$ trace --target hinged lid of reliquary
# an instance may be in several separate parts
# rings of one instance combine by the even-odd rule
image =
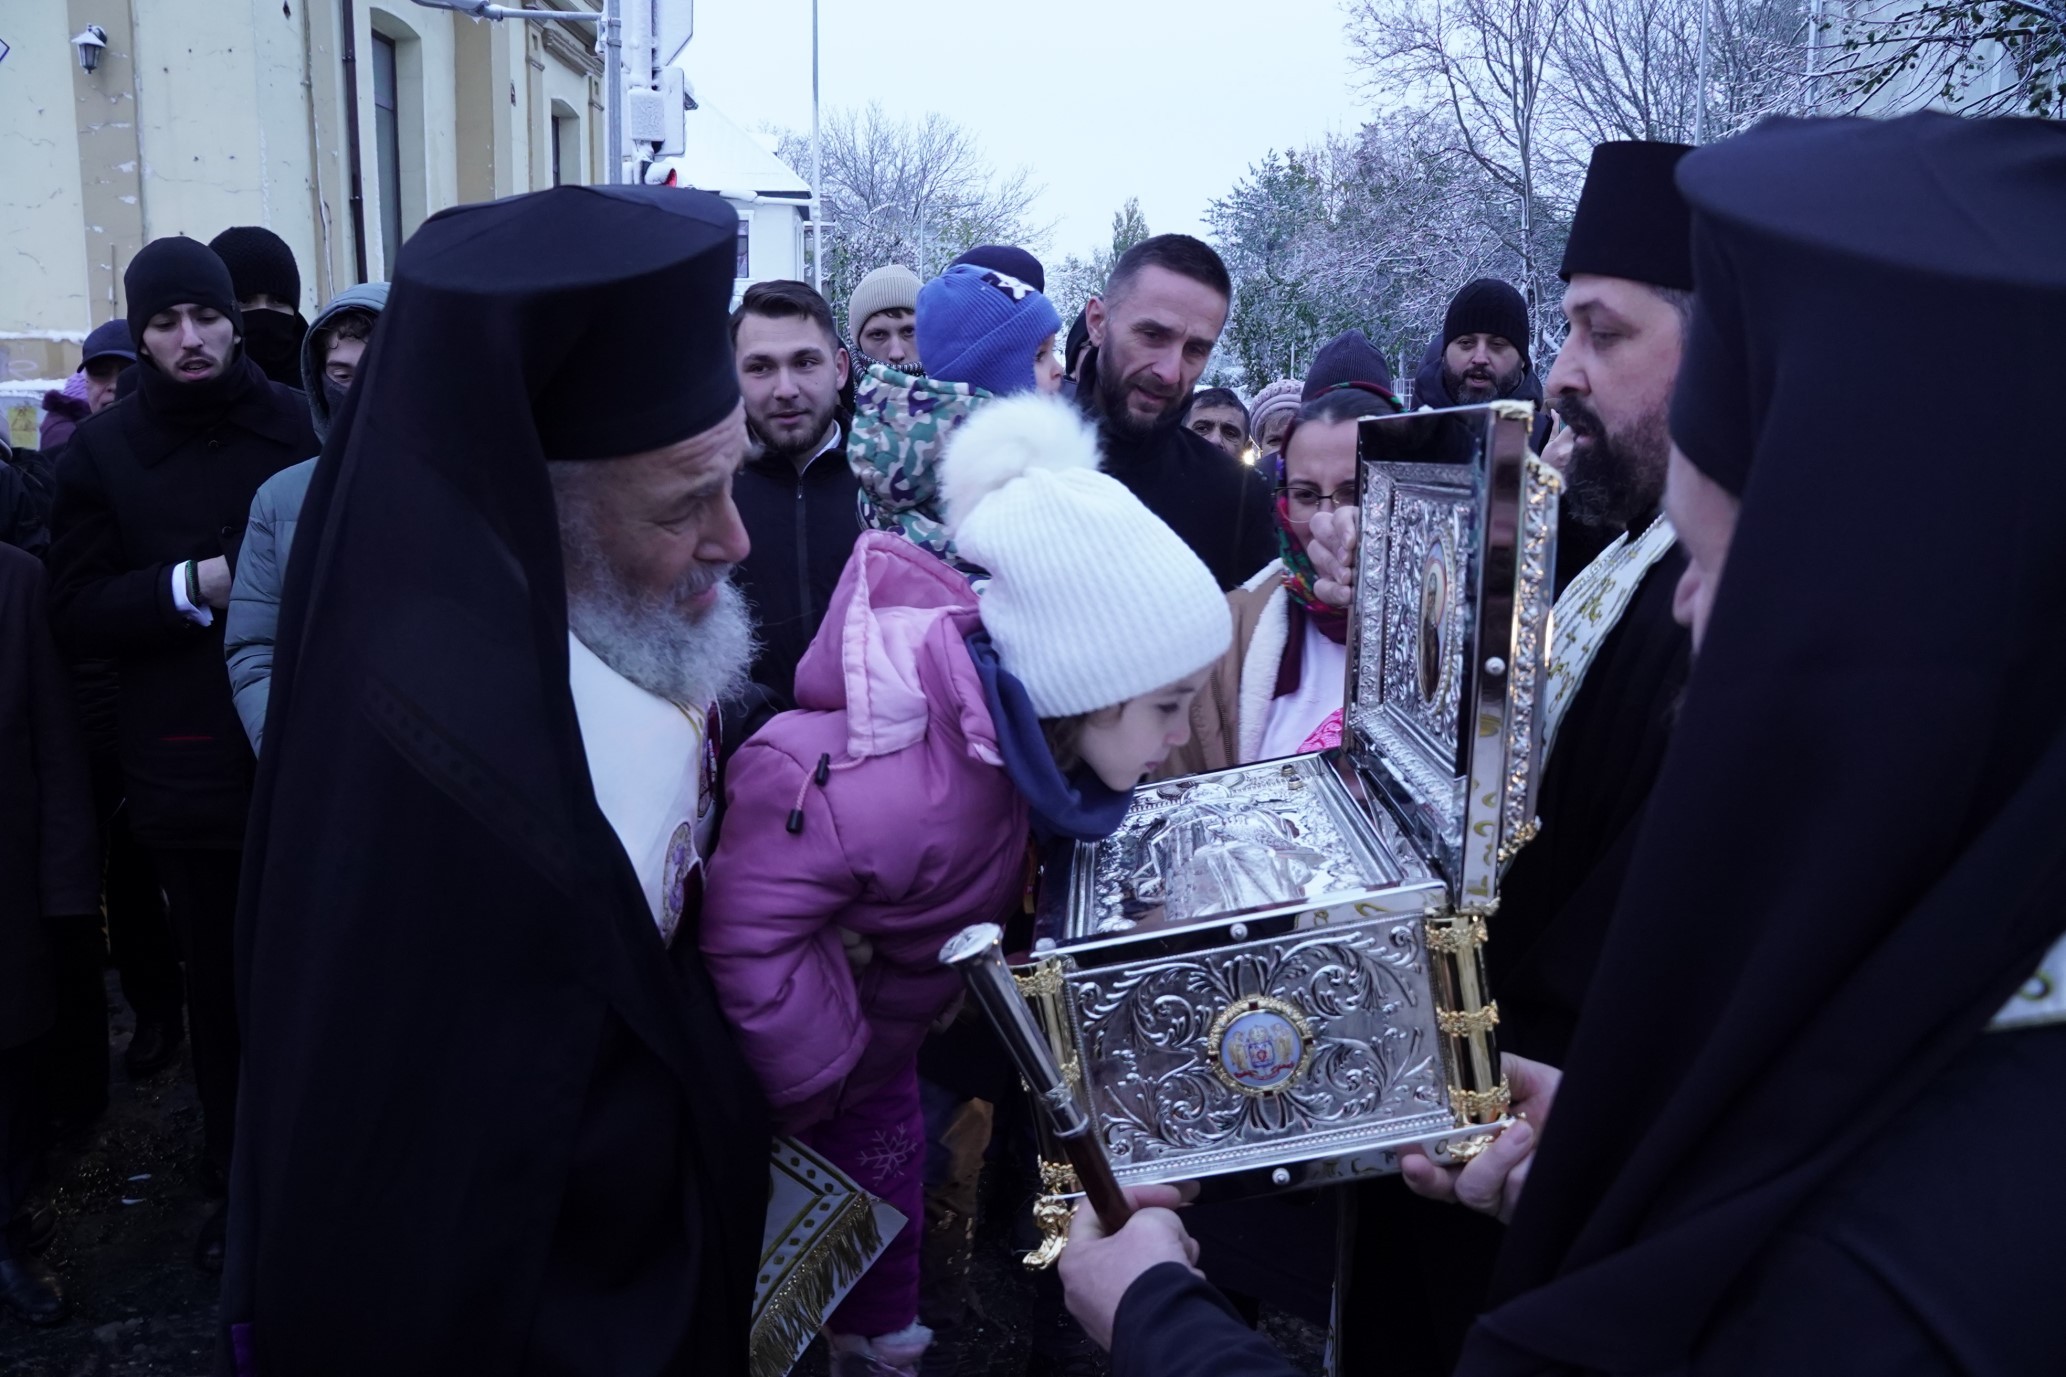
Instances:
[[[1487,906],[1494,900],[1499,873],[1535,830],[1534,802],[1540,752],[1539,703],[1548,652],[1560,476],[1528,451],[1533,412],[1527,403],[1494,402],[1487,405],[1365,419],[1359,426],[1360,532],[1342,744],[1372,793],[1444,881],[1457,907]]]

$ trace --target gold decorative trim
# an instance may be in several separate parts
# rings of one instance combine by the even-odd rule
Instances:
[[[1426,940],[1430,952],[1456,956],[1464,956],[1483,946],[1489,938],[1488,925],[1483,917],[1475,917],[1460,922],[1444,917],[1430,917],[1426,925]]]
[[[1030,999],[1052,999],[1060,996],[1064,988],[1064,972],[1060,959],[1050,958],[1039,963],[1029,970],[1014,974],[1021,994]]]
[[[1478,1009],[1464,1010],[1438,1009],[1436,1013],[1438,1028],[1446,1035],[1458,1037],[1488,1033],[1499,1024],[1499,1010],[1495,1000]]]
[[[792,1265],[770,1294],[750,1332],[750,1377],[786,1377],[798,1355],[816,1334],[838,1291],[856,1281],[884,1247],[870,1196],[859,1192],[847,1198],[832,1222]]]
[[[1045,1270],[1055,1263],[1067,1242],[1067,1233],[1076,1198],[1081,1195],[1081,1185],[1072,1167],[1043,1159],[1040,1164],[1043,1193],[1036,1198],[1033,1207],[1033,1219],[1040,1233],[1040,1244],[1021,1258],[1022,1264],[1027,1270]]]
[[[1491,1146],[1498,1135],[1487,1133],[1449,1141],[1444,1145],[1445,1156],[1450,1162],[1460,1165],[1469,1163]]]
[[[1313,1031],[1303,1011],[1290,1002],[1270,996],[1252,995],[1238,998],[1221,1011],[1207,1030],[1206,1038],[1208,1059],[1212,1069],[1221,1082],[1237,1092],[1254,1097],[1267,1097],[1282,1093],[1300,1080],[1309,1068],[1316,1049]],[[1227,1070],[1222,1053],[1223,1036],[1235,1021],[1256,1013],[1274,1014],[1290,1024],[1300,1040],[1299,1058],[1291,1073],[1274,1085],[1263,1087],[1246,1085]]]
[[[1540,833],[1540,818],[1532,818],[1517,829],[1499,848],[1496,854],[1496,863],[1503,868],[1530,842]]]
[[[1473,1122],[1483,1122],[1501,1117],[1511,1105],[1511,1089],[1507,1079],[1503,1076],[1498,1084],[1488,1090],[1480,1091],[1466,1090],[1453,1084],[1449,1090],[1452,1105],[1458,1112]]]

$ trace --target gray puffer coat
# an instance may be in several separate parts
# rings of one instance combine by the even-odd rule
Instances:
[[[256,491],[236,565],[225,630],[225,653],[237,711],[255,753],[260,747],[268,701],[281,591],[297,520],[317,459],[311,458],[277,473]],[[317,436],[326,440],[331,417],[316,345],[330,319],[343,310],[354,308],[378,314],[386,307],[388,284],[371,282],[341,291],[314,319],[302,345],[302,373]]]

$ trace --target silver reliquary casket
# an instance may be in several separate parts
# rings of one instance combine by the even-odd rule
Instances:
[[[1451,1161],[1479,1152],[1507,1111],[1481,950],[1502,867],[1533,833],[1538,697],[1547,655],[1559,477],[1528,452],[1531,407],[1504,403],[1363,420],[1359,438],[1360,535],[1342,748],[1141,786],[1121,829],[1101,844],[1062,843],[1045,855],[1031,961],[1016,968],[1064,1072],[1083,1100],[1121,1184],[1201,1178],[1215,1196],[1279,1190],[1396,1170],[1396,1150],[1412,1143]]]

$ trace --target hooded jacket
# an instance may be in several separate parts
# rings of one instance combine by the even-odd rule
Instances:
[[[914,1056],[930,1025],[960,990],[960,978],[937,962],[942,944],[968,924],[997,919],[1022,895],[1029,808],[1005,768],[996,726],[965,637],[980,629],[976,597],[966,580],[898,535],[873,530],[859,537],[820,631],[795,673],[799,710],[782,714],[739,750],[729,769],[725,833],[710,863],[700,942],[726,1014],[778,1117],[799,1126],[864,1100]],[[857,977],[847,967],[838,928],[870,938],[876,957]]]
[[[237,710],[254,753],[260,748],[268,699],[281,588],[299,514],[316,461],[314,456],[279,472],[262,484],[253,498],[226,615],[225,656]],[[317,341],[330,321],[347,309],[383,312],[387,301],[388,283],[358,284],[339,293],[316,317],[301,345],[301,374],[313,426],[319,442],[327,439],[332,414],[321,361],[316,358]]]
[[[903,373],[882,364],[869,365],[857,390],[852,432],[847,449],[848,463],[859,484],[859,516],[865,528],[896,532],[968,575],[984,572],[959,558],[945,528],[940,493],[939,463],[949,437],[991,395],[972,386]]]
[[[38,445],[43,452],[53,454],[67,442],[79,423],[92,414],[90,406],[83,396],[73,395],[71,389],[75,380],[83,380],[83,374],[75,374],[67,383],[66,389],[46,390],[42,400],[43,415],[39,427]]]

